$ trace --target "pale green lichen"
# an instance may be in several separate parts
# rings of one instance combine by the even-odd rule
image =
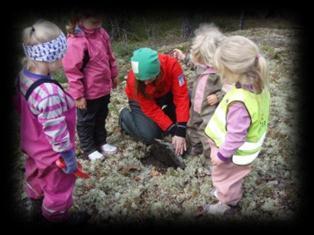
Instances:
[[[74,210],[85,210],[92,214],[91,223],[103,223],[133,221],[138,222],[149,218],[174,220],[178,219],[196,221],[200,219],[194,216],[198,207],[208,203],[213,203],[217,200],[209,193],[213,188],[210,173],[210,162],[202,156],[186,156],[182,158],[186,166],[185,170],[171,167],[163,171],[145,162],[146,155],[149,149],[146,145],[136,142],[129,137],[120,133],[118,125],[118,109],[127,106],[127,99],[124,92],[125,81],[117,89],[112,92],[110,110],[106,124],[108,132],[108,142],[116,145],[119,149],[118,153],[103,160],[92,162],[78,158],[85,170],[90,173],[92,177],[86,180],[77,180],[74,195]],[[261,52],[269,59],[271,97],[272,95],[269,129],[260,158],[255,161],[252,173],[246,178],[243,186],[244,190],[243,198],[240,203],[240,208],[234,217],[238,219],[242,219],[255,217],[260,220],[287,219],[291,218],[298,207],[299,200],[297,192],[298,179],[296,150],[298,121],[297,110],[298,96],[295,88],[297,83],[297,75],[294,74],[297,56],[294,52],[296,47],[295,32],[290,30],[261,29],[231,32],[229,35],[241,34],[255,40],[261,48]],[[195,72],[185,65],[183,67],[190,84]],[[119,58],[118,63],[124,73],[129,68],[128,61]],[[180,46],[185,47],[189,44],[175,45],[166,46],[160,49],[167,51]],[[18,198],[19,202],[25,198],[25,194],[19,193]],[[17,168],[21,171],[24,160],[20,160]],[[21,186],[23,177],[20,172],[17,176]],[[203,218],[214,220],[211,216]],[[20,186],[18,192],[22,192]]]

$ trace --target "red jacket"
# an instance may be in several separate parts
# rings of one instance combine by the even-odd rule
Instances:
[[[129,99],[129,100],[133,100],[138,102],[141,108],[145,115],[152,119],[164,132],[173,124],[172,120],[168,117],[156,103],[155,99],[163,96],[172,91],[173,97],[173,101],[176,107],[176,113],[177,123],[186,123],[189,118],[189,98],[186,79],[183,73],[182,69],[180,65],[175,58],[163,54],[159,54],[159,59],[161,67],[162,75],[158,80],[147,85],[145,89],[146,94],[147,94],[154,98],[149,99],[144,97],[141,93],[136,93],[135,88],[136,83],[136,79],[134,74],[132,70],[129,71],[125,91]]]

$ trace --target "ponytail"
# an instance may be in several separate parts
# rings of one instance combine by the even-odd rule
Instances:
[[[257,58],[257,67],[259,71],[260,75],[260,78],[262,82],[263,88],[268,87],[268,68],[266,60],[263,56],[259,55]]]

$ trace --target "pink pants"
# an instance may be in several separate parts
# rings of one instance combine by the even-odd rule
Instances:
[[[43,197],[42,213],[45,218],[50,221],[60,221],[65,220],[68,216],[68,210],[72,205],[72,195],[76,178],[74,175],[67,175],[60,169],[55,165],[51,165],[44,169],[38,169],[35,162],[32,158],[28,157],[25,164],[26,192],[29,198],[34,199],[39,199]]]
[[[218,165],[213,165],[211,170],[211,174],[214,187],[216,188],[219,201],[226,204],[231,205],[235,205],[241,200],[243,192],[242,188],[243,180],[244,182],[244,177],[248,175],[251,171],[251,165],[241,166],[230,162],[225,163]],[[211,152],[211,158],[217,155],[218,149],[210,140]]]

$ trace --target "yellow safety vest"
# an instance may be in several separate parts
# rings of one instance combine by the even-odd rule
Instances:
[[[206,135],[211,138],[219,148],[224,143],[227,131],[226,124],[227,113],[228,107],[231,102],[238,101],[242,102],[245,106],[251,118],[251,125],[250,125],[245,143],[238,149],[232,157],[233,164],[242,165],[246,165],[251,163],[258,155],[260,151],[266,135],[269,118],[270,100],[270,93],[266,88],[259,94],[255,94],[244,89],[233,86],[231,90],[226,94],[218,106],[205,129]]]

